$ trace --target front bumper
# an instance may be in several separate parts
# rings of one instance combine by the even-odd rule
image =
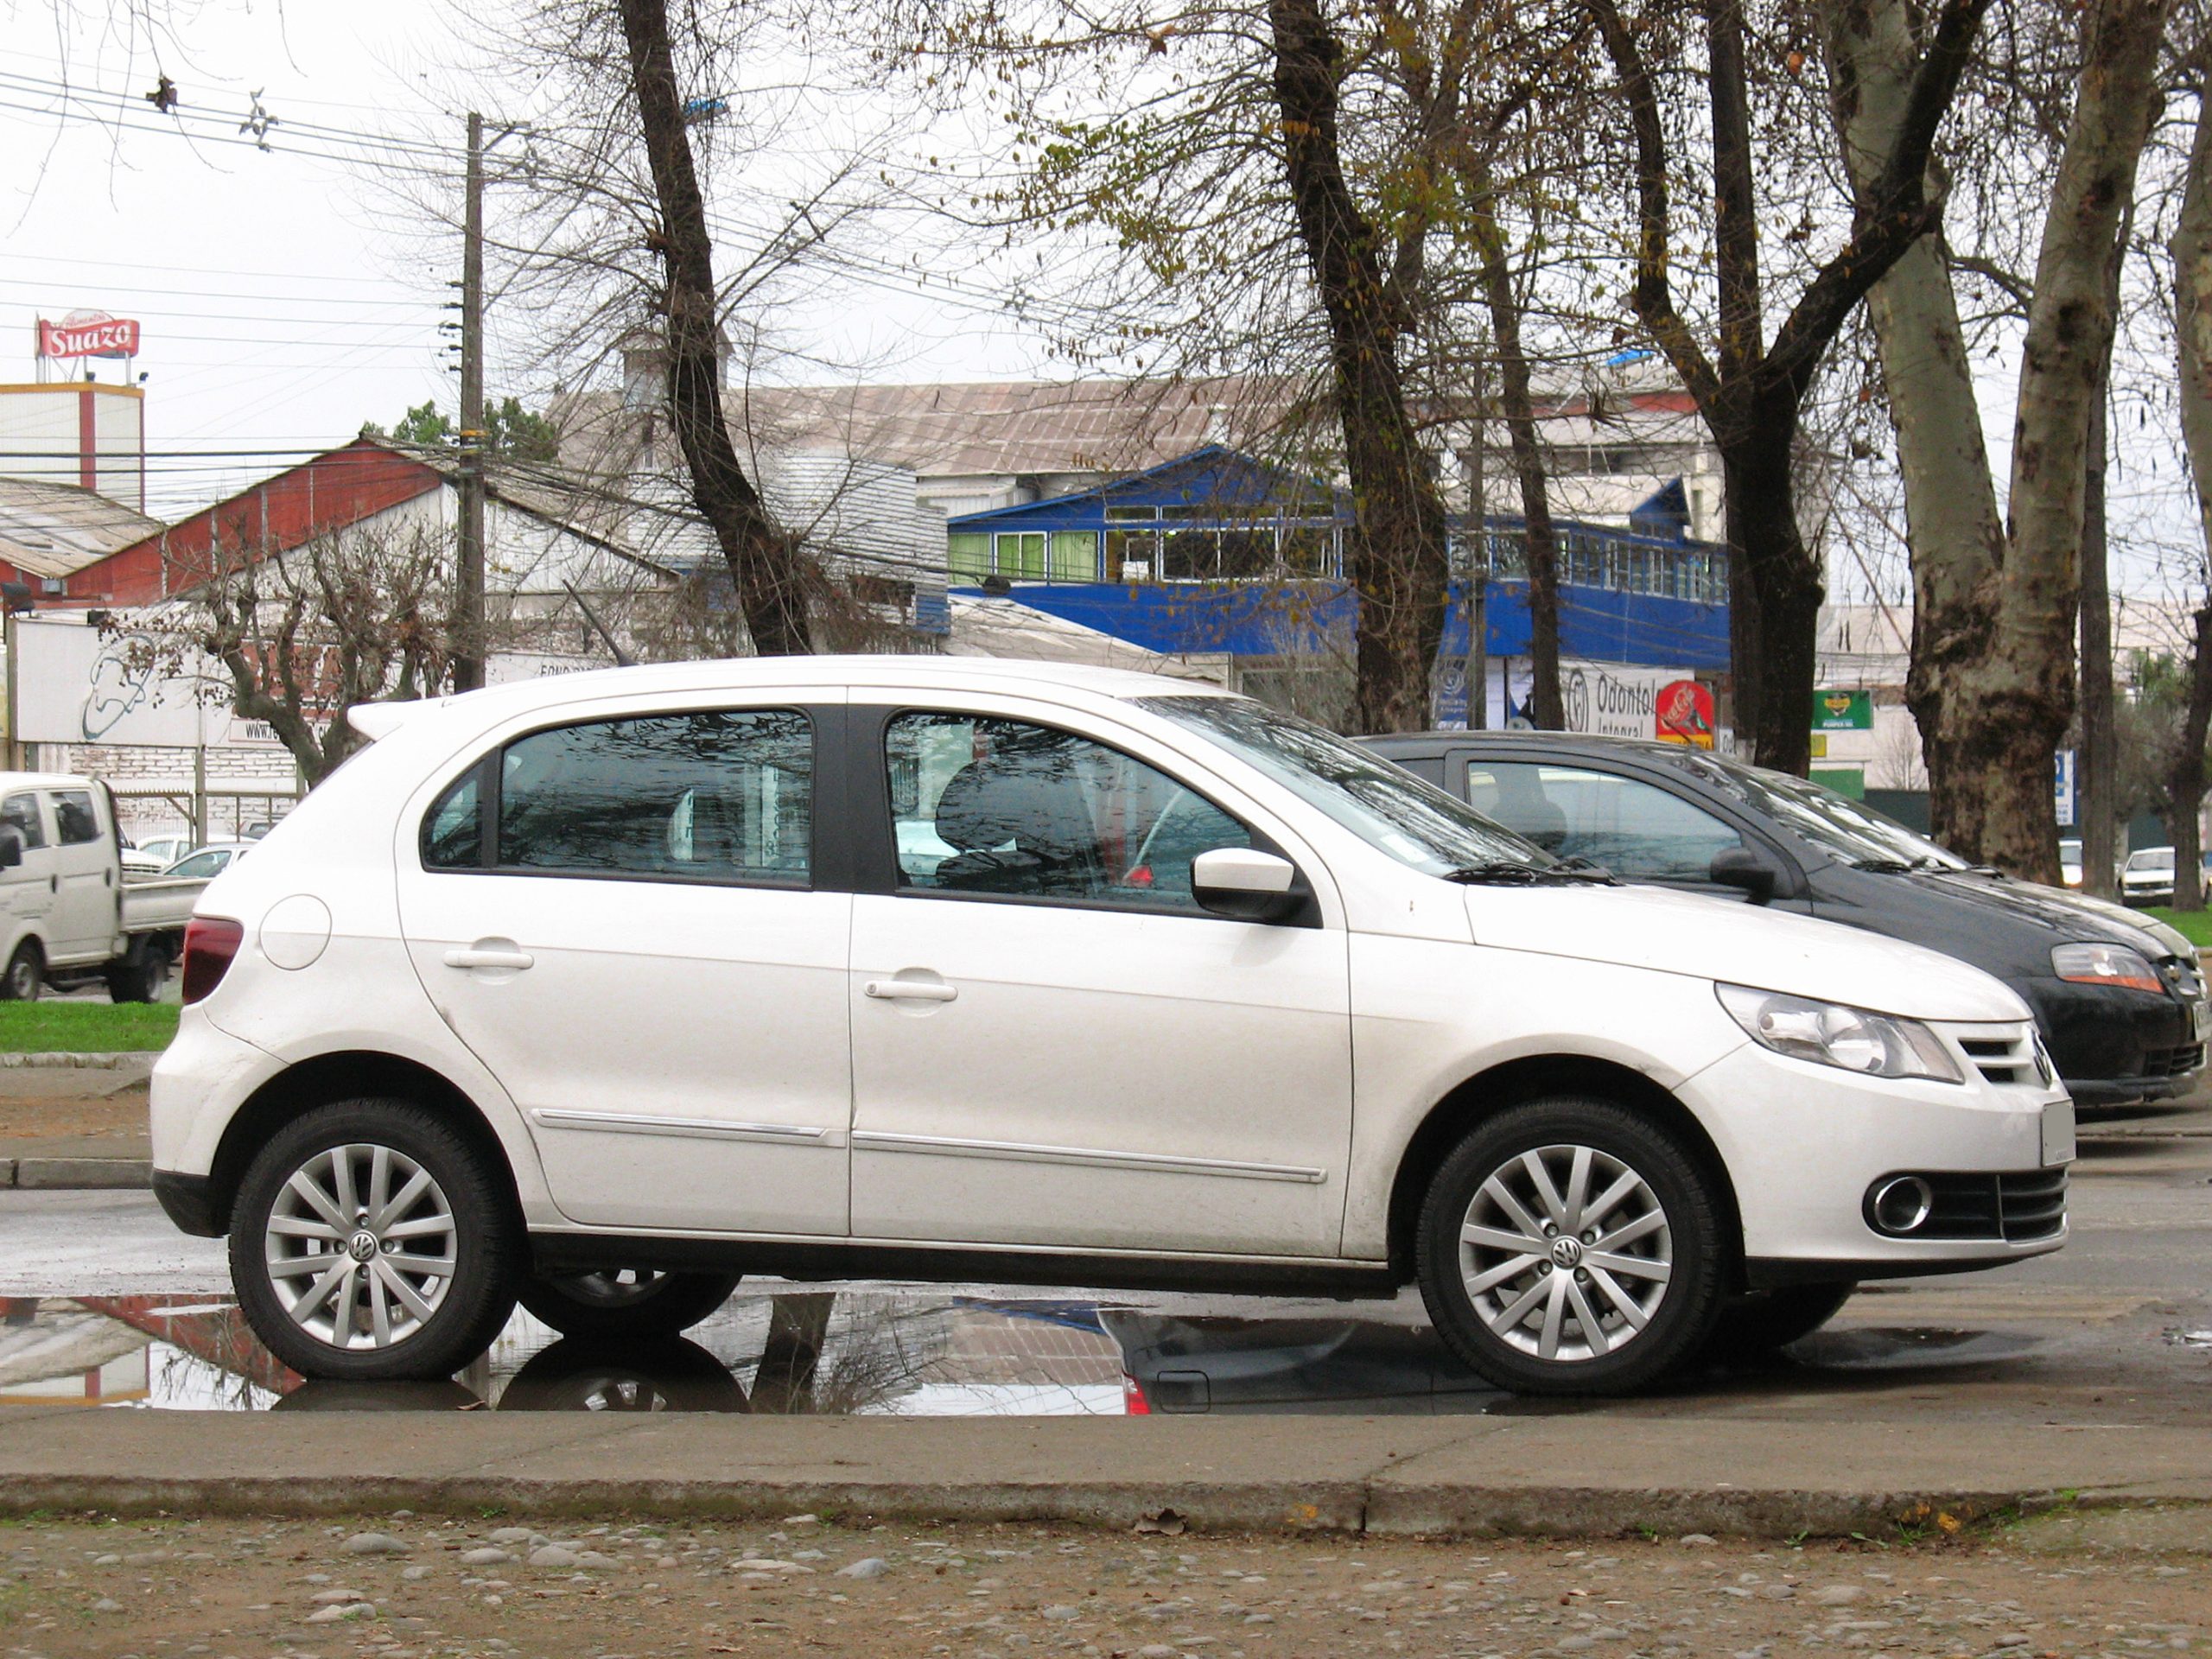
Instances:
[[[2039,978],[2013,984],[2036,1012],[2053,1062],[2077,1106],[2100,1106],[2173,1097],[2194,1089],[2204,1065],[2205,1047],[2197,1032],[2193,1002],[2181,996]]]
[[[1690,1079],[1677,1092],[1711,1134],[1733,1180],[1748,1270],[1766,1284],[1942,1274],[1993,1267],[2049,1253],[2066,1243],[2066,1225],[2034,1238],[1979,1237],[1891,1237],[1877,1231],[1866,1215],[1865,1198],[1877,1181],[1902,1171],[2014,1177],[2063,1167],[2073,1157],[2073,1108],[2064,1089],[2028,1079],[2002,1085],[1987,1082],[1969,1066],[1966,1084],[1864,1078],[1835,1068],[1789,1059],[1748,1043]]]

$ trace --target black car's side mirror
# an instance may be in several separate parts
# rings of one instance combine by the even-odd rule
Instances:
[[[1774,869],[1751,849],[1739,846],[1723,849],[1713,858],[1707,872],[1708,880],[1715,885],[1743,890],[1752,905],[1764,905],[1771,901],[1777,882]]]
[[[20,867],[23,860],[24,845],[21,832],[10,825],[0,825],[0,868],[10,868]]]

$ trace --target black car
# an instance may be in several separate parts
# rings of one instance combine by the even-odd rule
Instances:
[[[2177,932],[2111,905],[1975,867],[1878,811],[1820,785],[1684,745],[1559,733],[1443,732],[1368,739],[1377,750],[1561,857],[1581,857],[1626,880],[1747,899],[1930,947],[1986,969],[2016,989],[2035,1013],[2054,1064],[2079,1105],[2104,1106],[2170,1097],[2188,1090],[2202,1066],[2211,1020],[2196,953]]]

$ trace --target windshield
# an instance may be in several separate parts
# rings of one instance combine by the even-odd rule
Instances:
[[[1871,867],[1955,870],[1971,868],[1967,862],[1931,840],[1861,803],[1819,785],[1783,773],[1720,760],[1687,751],[1670,758],[1788,830],[1845,862]]]
[[[2162,848],[2139,852],[2131,855],[2127,861],[2127,869],[2138,871],[2171,871],[2175,867],[2175,853],[2171,848]]]
[[[1192,729],[1227,747],[1362,839],[1410,867],[1439,876],[1497,863],[1543,871],[1557,865],[1550,855],[1430,784],[1321,727],[1242,698],[1173,696],[1138,700],[1137,705]]]

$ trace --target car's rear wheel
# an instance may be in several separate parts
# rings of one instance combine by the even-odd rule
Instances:
[[[437,1115],[408,1100],[359,1099],[315,1108],[282,1128],[251,1162],[234,1205],[228,1254],[241,1308],[255,1332],[276,1357],[304,1376],[352,1382],[448,1376],[486,1349],[512,1312],[521,1240],[509,1206],[484,1160]]]
[[[41,952],[35,941],[28,939],[20,944],[10,958],[3,972],[0,972],[0,1001],[35,1001],[40,998],[44,984],[44,964]]]
[[[542,1322],[568,1337],[594,1339],[643,1338],[675,1337],[720,1309],[740,1281],[740,1274],[695,1272],[658,1272],[649,1269],[613,1269],[583,1274],[532,1276],[523,1281],[518,1292],[523,1306]]]
[[[1858,1287],[1853,1281],[1783,1287],[1731,1298],[1726,1302],[1708,1348],[1709,1356],[1724,1363],[1758,1360],[1817,1331],[1838,1313]]]
[[[1529,1395],[1619,1394],[1642,1388],[1671,1375],[1703,1347],[1719,1313],[1723,1274],[1722,1210],[1712,1179],[1675,1136],[1637,1113],[1600,1098],[1555,1097],[1518,1105],[1477,1126],[1448,1157],[1432,1182],[1419,1223],[1417,1270],[1425,1301],[1440,1332],[1471,1368],[1501,1387]]]
[[[105,979],[111,1003],[149,1003],[157,1000],[167,982],[170,963],[167,948],[158,941],[146,940],[126,957],[121,965],[108,969]]]

